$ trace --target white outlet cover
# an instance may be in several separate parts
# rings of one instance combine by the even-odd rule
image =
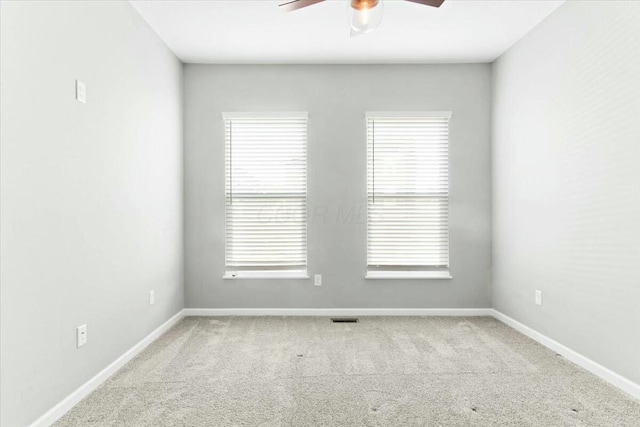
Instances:
[[[79,348],[86,344],[87,340],[87,325],[85,324],[80,326],[77,329],[77,347]]]
[[[153,290],[152,289],[149,293],[149,305],[154,305],[155,301],[155,291]]]
[[[84,104],[86,104],[86,87],[85,83],[79,80],[76,80],[76,100]]]
[[[542,305],[542,291],[540,290],[536,290],[535,293],[535,303],[538,305]]]
[[[314,277],[314,285],[317,286],[321,286],[322,284],[322,275],[320,274],[315,274]]]

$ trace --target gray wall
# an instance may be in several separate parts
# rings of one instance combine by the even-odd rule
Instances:
[[[494,65],[493,163],[494,261],[493,305],[497,309],[635,382],[640,384],[640,31],[640,2],[567,2],[500,58]],[[543,290],[543,307],[534,304],[534,289]]]
[[[446,307],[467,308],[490,307],[491,232],[490,156],[491,68],[489,64],[464,65],[258,66],[186,65],[184,69],[185,107],[185,280],[186,306],[194,308],[240,308],[247,307],[295,308]],[[366,258],[366,150],[364,112],[369,111],[452,110],[453,114],[450,130],[451,158],[451,269],[454,280],[365,280]],[[309,273],[323,273],[323,287],[314,287],[311,280],[223,280],[224,260],[224,133],[220,114],[225,111],[308,111],[310,115],[308,126],[308,247]],[[350,211],[355,214],[351,217],[344,217]]]
[[[5,2],[1,4],[0,86],[1,96],[1,225],[1,425],[11,427],[29,424],[126,351],[183,307],[182,262],[182,231],[181,64],[127,2]],[[85,106],[74,100],[74,79],[85,80],[89,101]],[[85,322],[88,326],[88,344],[77,350],[74,329]],[[148,290],[156,290],[156,305],[148,306]]]

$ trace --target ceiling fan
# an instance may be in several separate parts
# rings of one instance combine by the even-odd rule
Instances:
[[[349,13],[349,19],[351,30],[351,36],[363,34],[373,31],[380,23],[382,19],[383,0],[346,0],[350,2]],[[280,9],[286,11],[292,11],[296,10],[319,3],[326,0],[292,0],[279,5]],[[437,8],[441,6],[444,0],[405,0],[407,1]]]

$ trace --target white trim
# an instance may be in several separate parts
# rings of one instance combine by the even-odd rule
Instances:
[[[493,317],[541,344],[566,358],[568,360],[583,368],[614,386],[629,394],[635,398],[640,400],[640,385],[618,374],[594,361],[535,330],[496,310],[491,309]]]
[[[112,375],[116,372],[169,329],[180,321],[184,316],[184,310],[181,310],[145,337],[130,349],[78,388],[40,417],[29,426],[34,427],[39,427],[50,426],[58,420],[84,398],[97,388]]]
[[[442,117],[450,119],[452,116],[452,111],[385,111],[374,111],[370,112],[366,112],[364,116],[368,119],[374,118],[413,118],[417,117],[424,118],[442,118]]]
[[[488,308],[452,309],[426,308],[410,308],[406,309],[402,308],[212,308],[185,308],[184,313],[185,317],[190,316],[492,316],[492,309]]]
[[[221,113],[223,120],[244,119],[251,119],[274,118],[293,118],[308,119],[308,112],[303,112],[297,111],[299,112],[225,112]]]
[[[284,270],[277,271],[277,270],[246,270],[242,271],[228,271],[221,277],[224,279],[293,279],[310,279],[307,271],[292,270],[288,271]]]
[[[380,270],[368,270],[364,279],[453,279],[449,271],[418,271]]]

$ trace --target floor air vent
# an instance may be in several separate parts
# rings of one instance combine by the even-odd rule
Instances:
[[[331,318],[331,321],[334,323],[356,323],[358,322],[358,318],[344,317],[340,318]]]

